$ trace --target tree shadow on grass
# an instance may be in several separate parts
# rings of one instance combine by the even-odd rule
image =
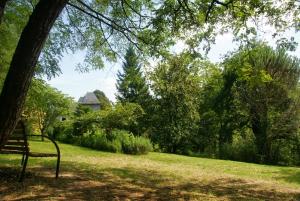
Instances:
[[[251,183],[241,179],[226,178],[222,178],[211,181],[198,181],[200,180],[176,183],[172,184],[172,179],[165,177],[154,172],[147,172],[145,171],[141,172],[135,169],[127,169],[114,168],[109,170],[108,170],[121,177],[125,178],[134,178],[133,180],[140,186],[153,189],[155,190],[144,194],[144,198],[150,199],[153,198],[159,198],[163,200],[171,200],[183,198],[186,200],[196,199],[205,200],[210,198],[214,199],[243,200],[300,200],[300,191],[296,193],[279,192],[274,189],[267,189],[261,184]]]
[[[280,171],[280,175],[284,175],[277,178],[280,179],[281,179],[286,181],[290,183],[299,184],[300,184],[300,169],[299,167],[296,171],[295,168],[291,169],[285,168]]]
[[[102,169],[87,163],[81,163],[63,162],[61,175],[59,179],[54,179],[54,171],[52,162],[50,161],[40,166],[29,167],[24,182],[19,183],[16,176],[20,170],[15,167],[0,167],[0,200],[211,200],[300,200],[300,196],[299,191],[287,191],[275,189],[268,189],[261,183],[254,183],[239,179],[227,178],[221,178],[211,181],[201,181],[201,178],[196,178],[192,181],[181,180],[170,175],[164,175],[157,171],[142,170],[130,167],[124,168],[108,168]]]

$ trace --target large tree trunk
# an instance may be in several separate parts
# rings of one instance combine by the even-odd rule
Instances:
[[[5,7],[8,0],[0,0],[0,24],[1,24],[4,12]]]
[[[68,0],[40,0],[29,19],[29,20],[22,33],[18,44],[12,59],[10,66],[0,97],[0,148],[4,145],[8,137],[13,130],[20,116],[25,100],[29,85],[33,76],[36,64],[44,43],[56,19],[66,4]]]

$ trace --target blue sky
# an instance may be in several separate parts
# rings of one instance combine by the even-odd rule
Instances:
[[[88,73],[80,73],[75,70],[76,64],[82,62],[84,58],[84,54],[82,52],[78,52],[74,54],[66,54],[60,63],[60,66],[62,70],[62,74],[59,76],[48,81],[47,82],[52,86],[56,88],[66,94],[72,97],[77,101],[81,95],[82,97],[86,92],[91,91],[98,89],[104,92],[111,101],[115,101],[117,72],[121,69],[121,62],[115,63],[106,63],[105,68],[101,70],[91,71]],[[232,36],[228,34],[226,35],[218,37],[216,43],[213,47],[208,56],[212,61],[216,62],[220,61],[221,57],[230,50],[233,50],[234,46],[232,43]]]
[[[58,77],[54,78],[47,82],[52,86],[56,88],[66,94],[74,98],[75,102],[80,98],[78,97],[85,95],[86,92],[93,91],[96,89],[102,90],[111,101],[115,101],[117,72],[121,69],[121,62],[115,63],[106,63],[104,69],[95,71],[92,71],[88,73],[80,73],[75,70],[76,64],[82,62],[84,58],[84,54],[81,52],[76,52],[78,53],[65,55],[60,63],[60,66],[62,70],[62,74]],[[228,51],[232,51],[236,46],[232,41],[233,38],[231,34],[226,34],[218,37],[217,36],[216,43],[212,48],[208,55],[209,59],[214,62],[218,62],[222,60],[222,58]],[[293,54],[300,57],[300,49],[298,48]],[[267,39],[273,43],[270,36],[265,36],[265,39]],[[178,48],[180,49],[180,45]]]
[[[76,52],[78,53],[65,55],[60,63],[60,66],[62,70],[62,74],[59,76],[54,78],[47,82],[52,86],[56,88],[66,94],[72,97],[77,101],[80,96],[84,96],[86,92],[93,91],[97,89],[103,91],[110,100],[115,101],[114,95],[116,91],[115,85],[116,75],[121,65],[118,63],[108,64],[107,62],[104,69],[91,71],[88,73],[82,73],[75,71],[75,68],[78,63],[82,62],[84,58],[84,54],[80,52]]]

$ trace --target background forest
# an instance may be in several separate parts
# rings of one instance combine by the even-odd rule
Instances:
[[[219,64],[214,64],[208,61],[195,57],[187,52],[176,55],[171,55],[159,62],[155,68],[149,72],[143,73],[140,60],[132,46],[128,48],[122,70],[118,75],[117,87],[118,91],[116,103],[111,103],[101,91],[95,90],[102,107],[100,111],[93,111],[89,107],[78,105],[72,100],[38,79],[32,83],[28,96],[24,112],[32,126],[38,132],[49,135],[61,141],[111,152],[121,152],[135,154],[143,154],[153,150],[158,151],[195,156],[200,156],[258,163],[289,165],[299,165],[300,160],[299,105],[299,84],[300,68],[298,59],[289,55],[287,51],[281,47],[274,49],[263,43],[257,43],[250,48],[242,48],[230,54]],[[57,118],[62,116],[67,119],[64,122]]]

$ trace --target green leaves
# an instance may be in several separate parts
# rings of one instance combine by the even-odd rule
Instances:
[[[159,144],[162,149],[166,151],[175,153],[184,152],[190,142],[190,138],[196,131],[199,118],[198,107],[199,96],[201,83],[199,63],[188,54],[181,54],[183,55],[173,56],[158,64],[151,76],[153,93],[155,94],[156,99],[155,101],[154,122],[153,134],[152,139]]]
[[[291,139],[295,139],[298,128],[295,127],[295,122],[299,122],[299,111],[299,101],[289,94],[300,93],[296,90],[299,84],[300,68],[300,64],[299,60],[288,55],[284,49],[278,49],[274,50],[270,47],[259,43],[250,49],[243,49],[233,55],[224,62],[225,69],[224,76],[224,85],[219,96],[224,103],[227,100],[231,100],[232,108],[223,106],[218,108],[224,112],[228,111],[235,112],[239,110],[241,114],[245,114],[247,118],[246,124],[250,126],[255,137],[255,142],[259,157],[262,157],[261,162],[277,163],[275,155],[272,152],[272,147],[277,145],[278,140],[284,140],[288,144]],[[239,123],[231,130],[240,129],[240,123]],[[234,120],[239,122],[239,119]]]
[[[29,92],[26,99],[24,113],[32,124],[33,124],[44,134],[50,126],[52,126],[57,121],[59,116],[69,116],[73,112],[74,104],[73,100],[69,97],[68,97],[57,90],[51,87],[42,80],[34,79],[31,84]]]
[[[171,0],[165,1],[135,0],[110,1],[106,0],[79,1],[71,0],[53,27],[40,58],[37,73],[47,75],[49,79],[60,74],[58,63],[62,56],[69,51],[86,50],[85,61],[77,66],[79,70],[84,72],[104,67],[104,59],[115,62],[126,50],[130,42],[144,55],[158,56],[167,55],[170,47],[175,44],[179,39],[188,45],[188,49],[199,55],[207,53],[217,34],[232,30],[237,40],[246,41],[257,36],[257,27],[252,25],[260,21],[275,28],[275,33],[283,31],[288,27],[297,26],[299,20],[297,7],[299,6],[296,1],[281,2],[260,0],[232,1],[217,1],[211,0],[181,1]],[[10,24],[17,26],[18,32],[10,28],[12,33],[20,33],[37,1],[9,1],[5,11],[3,27]],[[10,44],[15,44],[9,49],[13,50],[18,40],[18,36],[9,39],[9,43],[2,43],[0,38],[0,44],[10,48]],[[0,52],[0,56],[6,57],[8,63],[12,53],[6,56]],[[293,20],[289,20],[288,16],[293,16]]]
[[[138,56],[136,54],[132,46],[130,46],[127,51],[123,65],[123,72],[118,72],[117,87],[118,92],[117,97],[118,100],[123,103],[125,102],[141,104],[140,105],[145,108],[149,102],[151,98],[149,92],[148,86],[145,79],[142,74]]]

